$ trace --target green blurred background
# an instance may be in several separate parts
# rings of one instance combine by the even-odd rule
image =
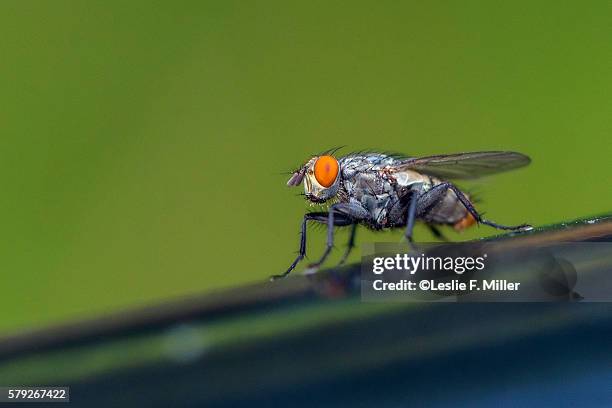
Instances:
[[[0,7],[0,99],[2,271],[0,333],[91,316],[174,297],[263,280],[286,269],[298,247],[298,225],[307,206],[296,190],[285,187],[287,172],[318,151],[339,145],[397,151],[416,155],[474,150],[507,149],[528,153],[534,160],[529,168],[493,178],[475,187],[484,201],[479,206],[496,222],[545,224],[609,211],[612,119],[612,2],[449,2],[213,2],[3,1]],[[360,232],[359,241],[399,241],[402,232],[375,234]],[[323,233],[313,232],[308,246],[313,258],[323,249]],[[496,233],[483,227],[452,238],[464,239]],[[424,228],[417,229],[417,240],[432,239]],[[339,247],[347,237],[339,233]]]

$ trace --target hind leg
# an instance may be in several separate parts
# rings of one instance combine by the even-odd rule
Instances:
[[[432,208],[442,199],[443,199],[449,189],[453,191],[457,198],[471,215],[475,218],[478,223],[484,224],[501,230],[524,231],[531,229],[532,228],[529,224],[524,224],[513,226],[508,226],[500,224],[484,219],[477,211],[472,204],[462,192],[457,187],[450,183],[445,182],[435,186],[425,193],[421,194],[417,208],[417,215],[422,215]]]
[[[514,226],[508,226],[496,223],[485,219],[478,213],[469,200],[465,196],[457,187],[450,183],[443,183],[448,185],[448,188],[450,188],[468,211],[478,222],[501,230],[522,231],[527,231],[533,228],[528,224],[522,224]]]

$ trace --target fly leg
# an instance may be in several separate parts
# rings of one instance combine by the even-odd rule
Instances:
[[[454,192],[457,197],[474,218],[480,223],[502,230],[523,231],[528,230],[532,228],[529,224],[522,224],[514,226],[508,226],[500,224],[484,219],[476,210],[471,203],[465,196],[457,187],[450,183],[444,183]]]
[[[475,218],[478,223],[484,224],[502,230],[511,230],[515,231],[520,230],[527,230],[531,228],[531,226],[527,224],[523,224],[515,226],[506,226],[484,219],[477,211],[472,204],[462,192],[457,187],[450,183],[444,182],[433,187],[426,193],[421,196],[421,200],[422,202],[417,213],[420,214],[424,213],[436,204],[444,195],[448,189],[452,190],[455,194],[457,198],[471,215]]]
[[[446,236],[444,236],[437,226],[431,224],[427,224],[427,226],[435,237],[443,241],[447,242],[449,241]]]
[[[326,259],[333,248],[333,235],[334,229],[332,228],[336,225],[335,218],[337,216],[344,218],[347,222],[340,225],[348,225],[353,224],[359,221],[365,220],[370,218],[370,213],[358,203],[350,202],[352,203],[338,203],[331,206],[328,213],[327,228],[327,243],[325,251],[319,260],[308,267],[316,270]]]
[[[421,194],[418,198],[416,213],[417,217],[424,215],[443,199],[449,187],[444,183],[436,185],[427,191]],[[435,225],[427,224],[428,228],[430,229],[434,236],[444,241],[448,241],[448,240]]]
[[[326,212],[316,212],[314,213],[309,213],[304,215],[301,226],[300,237],[300,245],[298,255],[289,267],[284,273],[276,275],[271,276],[270,280],[273,280],[287,276],[306,255],[306,240],[307,222],[309,221],[326,222],[328,217]]]
[[[345,252],[340,261],[338,265],[343,265],[354,247],[355,247],[355,240],[356,232],[358,224],[354,222],[351,226],[351,230],[350,232],[349,239]]]
[[[417,206],[419,199],[420,193],[420,189],[418,190],[413,190],[410,198],[410,202],[408,207],[408,211],[406,225],[405,236],[408,241],[413,249],[416,249],[414,245],[413,238],[413,231],[416,219],[417,213]]]

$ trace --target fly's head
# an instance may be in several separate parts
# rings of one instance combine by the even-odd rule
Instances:
[[[302,167],[294,172],[292,176],[287,183],[288,186],[298,186],[303,181],[306,199],[314,203],[322,203],[335,197],[338,192],[340,184],[340,170],[338,161],[333,156],[325,155],[320,156],[316,156],[311,159]]]

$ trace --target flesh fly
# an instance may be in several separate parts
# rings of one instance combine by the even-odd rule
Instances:
[[[525,166],[530,163],[530,158],[518,152],[492,151],[462,153],[413,158],[373,152],[349,154],[338,158],[334,157],[334,151],[329,151],[312,158],[292,174],[286,185],[295,187],[303,183],[306,199],[315,204],[331,204],[327,211],[310,212],[304,215],[301,227],[299,254],[285,272],[272,278],[283,277],[290,273],[306,255],[306,228],[309,221],[327,224],[327,246],[321,258],[310,266],[315,269],[324,262],[333,247],[334,226],[351,226],[349,242],[341,263],[345,261],[354,245],[356,227],[361,224],[374,230],[405,227],[405,235],[409,242],[413,243],[413,228],[417,220],[423,221],[437,237],[442,237],[437,226],[446,225],[451,226],[460,231],[479,223],[503,230],[522,231],[532,229],[528,224],[506,226],[485,219],[478,213],[468,195],[447,180],[456,179],[472,179]]]

